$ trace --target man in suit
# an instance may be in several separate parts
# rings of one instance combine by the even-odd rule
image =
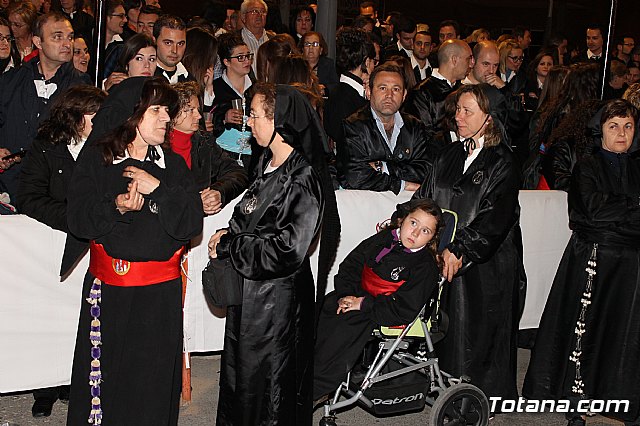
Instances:
[[[416,80],[418,84],[423,80],[430,76],[433,68],[429,62],[428,57],[432,49],[432,38],[430,33],[426,31],[418,31],[414,37],[413,42],[413,54],[410,59]]]
[[[602,66],[604,63],[604,54],[603,47],[605,42],[604,37],[604,31],[603,27],[597,24],[587,26],[586,35],[586,39],[587,51],[582,52],[573,59],[573,63],[594,61],[598,63]]]
[[[344,188],[377,191],[392,191],[397,194],[402,190],[413,191],[418,189],[427,172],[434,155],[434,146],[428,141],[426,132],[419,120],[407,114],[400,113],[399,109],[406,95],[403,71],[396,65],[389,62],[378,67],[372,72],[369,83],[371,95],[370,103],[360,109],[344,121],[345,144],[344,159],[339,163],[344,167],[341,171],[344,179],[341,183]]]

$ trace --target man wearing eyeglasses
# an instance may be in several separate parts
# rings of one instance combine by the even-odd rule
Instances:
[[[631,55],[633,50],[635,46],[635,42],[634,38],[628,35],[623,35],[625,36],[620,37],[617,43],[617,49],[618,53],[612,60],[618,60],[628,66],[631,59]]]
[[[193,80],[188,71],[184,66],[181,61],[184,55],[186,47],[186,26],[183,20],[177,16],[167,15],[162,15],[155,24],[153,32],[156,40],[157,60],[157,67],[155,72],[155,76],[161,76],[167,79],[171,84]]]
[[[268,8],[266,4],[263,0],[244,0],[241,5],[241,19],[244,25],[241,31],[242,38],[253,54],[256,55],[259,47],[270,38],[265,30],[266,18]],[[254,74],[256,73],[256,63],[254,60],[252,67]]]

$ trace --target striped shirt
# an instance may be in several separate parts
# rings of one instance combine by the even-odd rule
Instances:
[[[250,32],[246,27],[241,30],[241,35],[250,52],[254,54],[254,59],[252,63],[252,68],[255,75],[257,73],[256,68],[256,59],[258,48],[269,39],[267,32],[263,29],[263,34],[258,40],[252,32]]]

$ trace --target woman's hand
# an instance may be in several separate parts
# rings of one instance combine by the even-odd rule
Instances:
[[[233,124],[242,125],[243,119],[243,113],[241,110],[237,109],[230,108],[226,113],[225,116],[225,123]]]
[[[222,208],[221,194],[219,191],[208,188],[206,188],[200,193],[204,211],[208,215],[212,215],[218,213]]]
[[[16,163],[21,161],[21,157],[17,156],[12,158],[13,159],[6,160],[2,160],[2,158],[11,154],[11,153],[8,149],[4,148],[0,148],[0,169],[5,170],[9,169],[12,165]]]
[[[106,79],[104,83],[104,87],[107,91],[113,86],[118,84],[124,80],[128,78],[127,74],[118,72],[112,72],[107,79]]]
[[[338,300],[338,305],[337,314],[344,313],[349,311],[353,311],[360,310],[362,301],[364,297],[349,296],[345,296]]]
[[[115,200],[117,210],[122,214],[131,211],[140,211],[144,204],[144,199],[142,195],[138,192],[138,184],[134,182],[135,183],[130,184],[128,193],[119,194]]]
[[[445,249],[441,256],[444,264],[442,274],[447,280],[447,281],[451,282],[455,275],[462,266],[462,259],[459,259],[452,253],[447,249]]]
[[[228,229],[218,230],[215,234],[214,233],[211,237],[208,244],[209,252],[209,257],[213,258],[217,258],[217,254],[216,250],[217,246],[220,241],[221,237],[225,234],[228,233]]]
[[[141,169],[134,166],[128,166],[124,168],[123,175],[124,176],[132,179],[130,186],[134,183],[136,183],[138,192],[145,195],[148,195],[156,189],[160,185],[160,181],[152,175],[144,170]]]

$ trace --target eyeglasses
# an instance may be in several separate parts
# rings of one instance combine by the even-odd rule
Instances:
[[[304,47],[319,47],[320,45],[320,43],[316,41],[312,42],[306,42],[304,43]]]
[[[254,119],[267,118],[267,116],[257,116],[252,110],[249,114],[249,118]]]
[[[265,10],[257,9],[253,9],[246,12],[248,14],[254,15],[263,16],[267,14],[267,11]]]
[[[120,14],[110,14],[110,16],[115,17],[119,17],[121,19],[125,18],[126,16],[125,12]]]
[[[13,22],[10,21],[10,25],[11,27],[20,28],[24,27],[27,24],[23,23]]]
[[[9,35],[7,36],[0,35],[0,42],[2,42],[6,41],[7,43],[11,43],[14,39],[13,37]]]
[[[522,62],[524,58],[523,56],[508,56],[508,58],[512,60],[514,62]]]
[[[234,59],[234,58],[238,60],[238,62],[243,62],[246,60],[253,60],[254,55],[253,53],[249,53],[247,54],[241,54],[236,56],[232,56],[228,58],[230,59]]]

